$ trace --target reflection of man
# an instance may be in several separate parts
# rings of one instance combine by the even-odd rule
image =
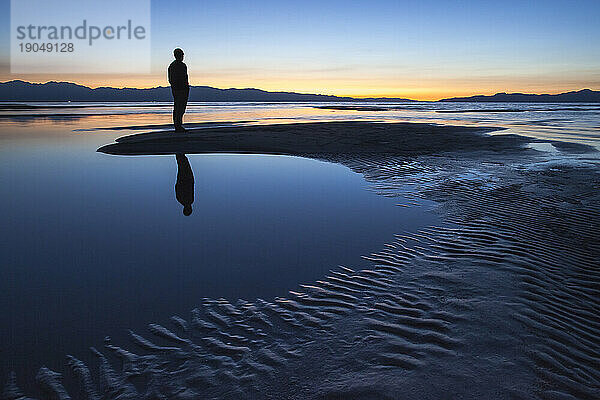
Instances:
[[[168,79],[171,86],[174,101],[173,118],[174,127],[176,132],[184,132],[185,130],[182,125],[189,94],[189,84],[188,80],[187,67],[185,63],[183,63],[184,53],[180,48],[176,48],[173,52],[175,59],[168,67]]]
[[[183,205],[183,214],[188,217],[192,212],[192,204],[194,201],[194,176],[189,162],[185,154],[176,154],[176,159],[178,168],[176,184],[175,185],[175,191],[177,200]]]

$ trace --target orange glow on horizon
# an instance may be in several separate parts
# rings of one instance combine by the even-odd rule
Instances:
[[[420,82],[412,81],[402,82],[379,79],[335,79],[312,79],[306,78],[286,79],[251,77],[247,81],[208,74],[203,74],[204,81],[192,78],[190,83],[195,86],[209,86],[222,89],[233,88],[254,88],[274,92],[278,91],[329,95],[358,98],[399,98],[426,101],[432,101],[452,97],[464,97],[478,95],[492,95],[499,92],[516,93],[555,94],[587,88],[594,90],[600,90],[600,83],[592,84],[575,81],[549,85],[545,82],[527,82],[519,79],[496,82],[492,85],[481,84],[476,87],[476,82],[436,79]],[[137,76],[123,75],[119,76],[109,75],[72,75],[66,76],[28,75],[20,76],[8,74],[0,74],[0,81],[20,80],[36,83],[43,83],[51,81],[61,81],[70,82],[94,88],[110,86],[117,88],[138,88],[142,89],[169,85],[163,74]]]

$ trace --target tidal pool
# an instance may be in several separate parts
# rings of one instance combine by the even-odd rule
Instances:
[[[27,387],[41,365],[64,372],[66,353],[87,361],[90,346],[102,347],[103,337],[124,338],[129,329],[144,331],[147,323],[165,321],[173,314],[187,315],[204,298],[271,300],[298,288],[300,284],[314,282],[339,265],[361,266],[361,256],[380,250],[395,234],[434,224],[438,217],[428,210],[433,203],[424,202],[424,207],[397,207],[404,200],[376,195],[362,176],[343,166],[310,159],[282,156],[215,154],[186,156],[194,178],[192,213],[186,217],[175,190],[178,171],[176,156],[119,157],[95,153],[97,147],[115,137],[100,133],[72,133],[79,123],[61,124],[31,123],[3,129],[0,164],[2,229],[0,233],[1,270],[0,289],[0,337],[2,360],[0,375],[3,382],[12,370]]]

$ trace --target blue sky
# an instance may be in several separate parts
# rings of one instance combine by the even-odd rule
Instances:
[[[1,0],[0,59],[2,65],[1,80],[18,79],[41,81],[53,79],[70,80],[85,84],[147,87],[165,84],[164,69],[171,59],[172,48],[179,46],[185,50],[192,83],[220,87],[257,87],[269,90],[288,90],[362,96],[381,95],[429,99],[448,96],[503,91],[554,92],[584,88],[600,89],[600,25],[597,21],[600,10],[599,1],[365,1],[203,1],[152,1],[152,71],[151,75],[85,76],[16,76],[8,73],[8,0]]]

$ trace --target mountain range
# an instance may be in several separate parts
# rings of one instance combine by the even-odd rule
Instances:
[[[140,102],[145,101],[168,102],[172,101],[172,95],[169,87],[157,87],[145,89],[131,88],[119,88],[105,87],[91,88],[73,83],[63,82],[32,83],[19,80],[0,82],[0,101],[62,101],[123,102]],[[329,102],[376,101],[399,102],[408,102],[413,100],[398,98],[377,98],[361,99],[318,94],[307,94],[291,92],[270,92],[258,89],[249,88],[241,89],[222,89],[206,86],[191,86],[189,101],[203,102]]]
[[[172,102],[172,95],[169,87],[157,87],[144,89],[134,88],[122,88],[104,87],[92,88],[69,82],[62,82],[32,83],[19,80],[0,82],[0,101],[30,101],[125,102],[144,102],[148,101],[163,102]],[[300,93],[292,92],[271,92],[253,88],[235,89],[221,89],[208,86],[191,86],[189,101],[202,102],[338,102],[372,101],[381,102],[411,102],[415,100],[400,98],[364,98],[342,97],[330,95]],[[543,94],[499,93],[489,96],[480,95],[468,97],[457,97],[438,100],[444,102],[600,102],[600,92],[586,89],[558,94]]]
[[[491,96],[477,95],[479,96],[461,97],[450,98],[439,100],[445,102],[544,102],[586,102],[593,103],[600,102],[600,91],[595,91],[588,89],[583,89],[583,90],[567,92],[558,94],[534,94],[512,93],[497,93]]]

